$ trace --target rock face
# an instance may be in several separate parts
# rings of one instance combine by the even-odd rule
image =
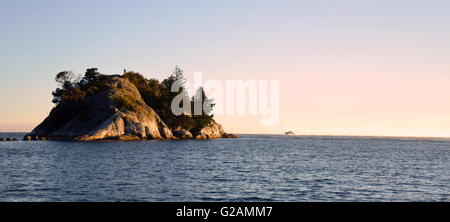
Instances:
[[[176,138],[181,139],[193,139],[193,136],[191,132],[187,130],[183,129],[178,130],[174,131],[173,130],[173,134]]]
[[[76,114],[73,118],[66,120],[61,123],[55,109],[51,112],[49,116],[29,134],[24,137],[25,140],[40,140],[41,138],[82,141],[105,140],[112,140],[167,139],[174,139],[171,131],[151,107],[144,102],[135,86],[127,80],[120,77],[115,76],[108,78],[106,88],[86,98],[86,106],[83,113]],[[126,98],[132,101],[133,109],[120,107],[117,102]]]
[[[213,139],[222,138],[225,133],[222,126],[214,121],[211,121],[207,126],[199,130],[193,132],[193,135],[195,139]]]

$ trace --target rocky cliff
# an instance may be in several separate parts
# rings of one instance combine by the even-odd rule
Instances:
[[[103,76],[106,80],[106,85],[100,90],[92,95],[87,96],[81,110],[69,115],[64,111],[59,110],[57,106],[51,111],[50,115],[29,134],[24,137],[25,140],[70,140],[83,141],[106,140],[150,140],[173,139],[211,139],[225,137],[229,138],[221,126],[214,121],[212,121],[205,127],[192,132],[182,129],[173,132],[163,121],[152,108],[145,103],[136,87],[126,79],[119,76]]]

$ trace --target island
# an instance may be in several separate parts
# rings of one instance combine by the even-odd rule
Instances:
[[[221,125],[215,121],[211,112],[214,105],[213,100],[208,98],[201,87],[196,92],[194,96],[188,99],[190,103],[200,102],[210,109],[199,115],[194,115],[190,112],[175,116],[171,110],[171,104],[176,95],[188,96],[187,90],[183,87],[177,92],[171,92],[171,85],[177,81],[185,81],[182,70],[177,66],[172,74],[161,82],[156,79],[147,79],[137,72],[127,72],[122,75],[110,75],[100,74],[97,68],[88,69],[83,77],[77,76],[72,71],[64,71],[57,74],[55,78],[60,87],[52,92],[54,106],[47,118],[30,133],[24,136],[24,140],[61,140],[84,141],[113,140],[127,141],[133,140],[195,139],[237,138],[236,135],[226,133]]]

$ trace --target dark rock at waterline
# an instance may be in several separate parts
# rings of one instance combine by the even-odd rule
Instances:
[[[18,139],[14,138],[0,138],[0,141],[18,141]]]
[[[221,136],[224,138],[238,138],[240,137],[234,134],[225,133]]]
[[[122,135],[114,137],[110,137],[100,140],[101,141],[134,141],[143,140],[147,139],[143,137],[138,135]]]
[[[173,131],[173,134],[176,138],[181,139],[193,139],[193,137],[192,133],[186,130],[182,129],[182,130]]]
[[[192,132],[193,138],[198,140],[213,139],[222,138],[222,135],[225,134],[223,127],[219,124],[212,120],[204,127],[200,129],[196,130],[195,130]]]
[[[30,135],[25,135],[23,139],[25,141],[34,141],[39,140],[39,137],[34,135],[28,134]]]

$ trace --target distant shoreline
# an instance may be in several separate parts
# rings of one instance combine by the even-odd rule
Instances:
[[[253,135],[264,136],[276,136],[297,137],[322,137],[337,138],[335,137],[342,138],[361,138],[382,139],[435,139],[450,140],[450,137],[442,137],[420,136],[393,136],[371,135],[322,135],[306,134],[290,135],[286,135],[282,133],[278,134],[253,133],[236,133],[236,135],[243,136],[249,136]],[[30,132],[1,132],[0,130],[0,134],[27,134]]]

